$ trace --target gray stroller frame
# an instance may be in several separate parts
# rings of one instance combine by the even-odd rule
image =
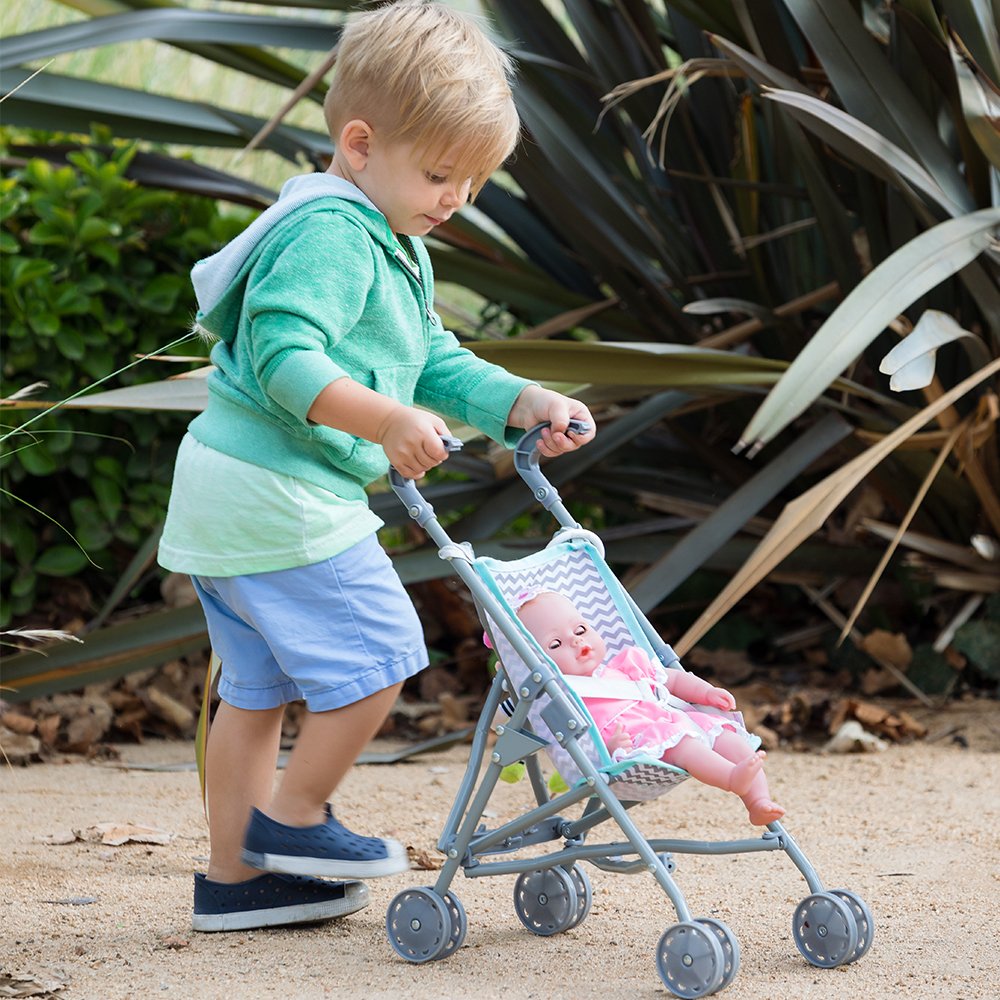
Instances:
[[[467,931],[467,915],[451,887],[459,868],[467,878],[515,874],[514,909],[521,922],[531,932],[544,937],[572,929],[587,917],[592,901],[591,884],[580,862],[614,873],[650,872],[670,899],[679,919],[660,937],[655,956],[658,974],[673,996],[699,998],[720,991],[734,981],[741,955],[736,936],[722,920],[694,917],[674,879],[674,854],[716,855],[784,851],[805,878],[810,893],[793,911],[793,937],[800,953],[814,966],[831,968],[859,960],[871,946],[875,928],[869,908],[856,893],[841,889],[826,891],[809,861],[780,822],[770,823],[760,838],[716,842],[644,838],[628,813],[635,805],[664,793],[688,776],[684,771],[648,757],[613,763],[581,699],[520,623],[507,600],[525,579],[547,585],[553,574],[590,573],[579,589],[598,596],[625,639],[649,650],[664,666],[680,668],[679,657],[665,644],[605,564],[600,539],[574,521],[555,490],[538,468],[540,425],[524,435],[515,451],[515,467],[536,498],[561,526],[543,553],[510,563],[476,557],[468,543],[454,544],[413,482],[390,470],[392,488],[470,590],[498,656],[498,668],[474,733],[467,769],[437,845],[447,857],[433,886],[403,890],[391,901],[385,921],[392,949],[409,962],[422,963],[448,957],[462,945]],[[523,760],[537,806],[516,819],[489,830],[481,820],[503,768]],[[544,748],[571,788],[551,797],[536,754]],[[587,844],[587,834],[606,820],[614,820],[625,840]],[[559,847],[539,856],[516,857],[524,847],[562,841]],[[500,708],[510,719],[495,726],[496,742],[488,749],[488,733]],[[584,802],[579,818],[566,818],[565,810]],[[615,640],[595,621],[613,652]],[[449,450],[457,450],[461,443],[445,438]],[[587,427],[573,422],[570,431],[583,432]]]

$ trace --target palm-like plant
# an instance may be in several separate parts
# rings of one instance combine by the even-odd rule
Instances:
[[[996,251],[1000,156],[996,127],[1000,57],[995,21],[976,0],[901,1],[886,10],[845,0],[782,0],[753,4],[585,0],[483,0],[521,65],[517,97],[527,136],[504,182],[487,186],[472,213],[444,228],[432,250],[439,279],[465,286],[503,307],[516,324],[506,335],[479,336],[475,350],[526,375],[580,386],[610,417],[597,442],[557,472],[579,501],[599,505],[612,536],[611,558],[642,567],[632,586],[639,605],[654,610],[702,566],[741,571],[678,642],[683,651],[769,571],[807,587],[873,568],[875,552],[865,543],[889,521],[925,577],[942,585],[936,604],[939,633],[1000,583],[988,541],[969,547],[976,534],[1000,536],[1000,469],[995,450],[995,379],[1000,336]],[[11,92],[44,56],[108,39],[155,37],[320,100],[322,83],[266,52],[275,45],[327,51],[337,27],[308,13],[296,19],[203,12],[145,0],[73,0],[92,20],[8,40],[0,57],[0,85]],[[23,85],[5,104],[7,122],[70,130],[103,118],[124,135],[209,146],[242,144],[259,131],[263,119],[213,107],[42,75]],[[790,555],[862,481],[882,499],[867,534],[818,539],[807,570],[791,568]],[[531,500],[514,487],[483,500],[457,530],[476,540],[495,538]],[[260,145],[319,166],[330,149],[324,136],[279,124]],[[923,377],[886,358],[906,393],[895,394],[877,371],[899,337]],[[758,551],[746,557],[756,518],[797,495]],[[682,541],[663,531],[665,512],[701,522]],[[926,322],[910,333],[928,307],[958,322],[957,330]],[[737,442],[756,451],[775,442],[752,466],[729,453]],[[271,7],[347,9],[346,2],[273,3]],[[458,492],[454,504],[467,506],[474,489]],[[484,482],[493,470],[467,465]],[[758,408],[760,387],[776,383]]]

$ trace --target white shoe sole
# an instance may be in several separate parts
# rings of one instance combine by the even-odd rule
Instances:
[[[386,840],[387,857],[369,861],[354,861],[339,859],[326,859],[314,857],[294,856],[242,851],[242,860],[247,864],[260,870],[277,873],[335,878],[373,878],[393,875],[409,870],[409,861],[404,847],[396,841]]]
[[[323,901],[265,909],[249,910],[215,914],[192,914],[192,929],[201,932],[236,931],[320,921],[348,915],[364,908],[371,902],[368,887],[360,883],[348,886],[342,899]]]

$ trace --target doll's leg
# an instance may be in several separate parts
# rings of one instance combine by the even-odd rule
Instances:
[[[785,814],[785,810],[771,799],[768,784],[764,770],[760,767],[746,792],[740,795],[748,811],[750,822],[755,825],[766,825],[779,819]],[[745,760],[748,754],[752,754],[759,759],[765,755],[760,750],[755,755],[742,737],[735,733],[726,731],[715,740],[714,749],[731,761]]]
[[[737,762],[731,761],[702,742],[696,736],[685,736],[679,743],[665,752],[661,759],[684,769],[699,781],[734,793],[742,797],[751,787],[754,780],[760,773],[761,761],[754,753]]]

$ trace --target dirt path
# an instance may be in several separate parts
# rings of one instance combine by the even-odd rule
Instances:
[[[595,901],[589,918],[573,931],[547,939],[523,931],[511,905],[513,878],[458,879],[453,887],[469,914],[466,946],[446,961],[413,967],[394,957],[384,933],[385,908],[397,890],[433,883],[434,873],[417,871],[372,883],[372,906],[345,920],[307,929],[208,935],[190,933],[191,870],[203,864],[207,843],[195,773],[143,771],[70,761],[0,772],[0,983],[13,973],[63,987],[53,995],[71,1000],[124,1000],[128,998],[388,997],[422,998],[649,998],[666,996],[652,957],[660,933],[676,919],[669,902],[649,876],[615,876],[590,868]],[[803,879],[782,853],[716,858],[678,857],[677,878],[695,915],[719,917],[735,931],[742,949],[742,967],[726,998],[833,1000],[859,997],[967,1000],[997,996],[1000,954],[993,941],[1000,915],[1000,710],[982,701],[927,717],[933,734],[959,725],[967,749],[950,737],[859,757],[772,752],[768,766],[775,795],[788,808],[787,826],[828,886],[851,888],[869,902],[877,925],[873,950],[859,963],[830,971],[813,968],[800,959],[789,933],[793,909],[807,892]],[[465,765],[464,747],[394,765],[357,767],[338,796],[338,809],[349,824],[365,832],[383,832],[420,848],[433,848]],[[726,839],[748,835],[735,799],[692,782],[636,812],[637,822],[650,836]],[[108,821],[142,823],[174,834],[167,845],[44,844],[38,840],[59,830],[84,829]],[[121,747],[123,760],[135,763],[192,760],[189,744],[160,743]],[[524,782],[499,788],[490,805],[500,820],[526,807],[530,793]]]

